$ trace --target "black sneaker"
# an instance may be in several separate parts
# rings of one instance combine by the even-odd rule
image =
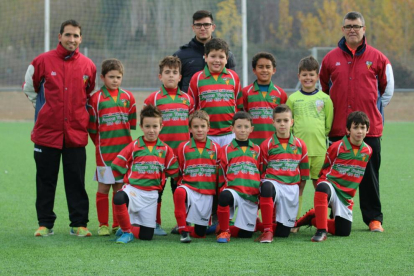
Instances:
[[[181,235],[180,241],[183,243],[190,243],[191,241],[191,240],[189,232],[185,231],[183,231],[182,230]]]
[[[327,234],[326,230],[323,229],[321,230],[318,229],[315,234],[311,239],[312,242],[321,242],[327,239]]]

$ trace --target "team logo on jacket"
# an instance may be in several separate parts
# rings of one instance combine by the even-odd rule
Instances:
[[[372,62],[370,61],[366,61],[366,63],[368,70],[369,70],[372,65]]]
[[[214,159],[215,151],[207,151],[209,156],[212,161],[213,157]]]
[[[128,100],[124,99],[122,99],[121,102],[123,106],[123,107],[127,107],[128,105]]]
[[[225,81],[226,85],[228,85],[230,81],[230,79],[226,77],[222,79]]]
[[[368,155],[369,154],[363,153],[361,153],[362,161],[365,161]]]
[[[294,145],[289,146],[291,147],[291,151],[292,150],[294,154],[297,154],[297,147],[298,146]]]
[[[89,78],[89,76],[85,75],[83,75],[83,80],[85,84]]]

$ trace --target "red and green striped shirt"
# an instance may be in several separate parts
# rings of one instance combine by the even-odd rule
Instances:
[[[367,164],[372,154],[372,150],[370,146],[363,142],[355,155],[351,144],[346,136],[341,140],[333,143],[329,148],[327,152],[324,164],[322,168],[318,182],[327,181],[333,185],[338,197],[344,204],[352,209],[353,203],[353,198],[360,183],[364,175]]]
[[[181,143],[178,149],[178,159],[180,171],[180,178],[177,185],[184,185],[193,190],[201,194],[212,195],[216,194],[216,190],[218,183],[218,167],[220,160],[220,146],[216,143],[207,138],[205,146],[201,154],[199,151],[193,137],[189,141]]]
[[[90,136],[96,147],[96,160],[97,166],[110,166],[112,162],[120,151],[132,141],[130,130],[136,128],[136,106],[134,97],[132,93],[126,90],[118,89],[118,93],[116,103],[104,85],[100,90],[93,94],[88,100],[87,107],[89,114],[89,118],[88,131]]]
[[[244,110],[252,115],[254,130],[249,137],[254,143],[260,145],[265,140],[270,137],[275,133],[275,129],[273,125],[273,112],[274,108],[281,104],[285,104],[287,100],[287,95],[283,89],[270,82],[269,87],[267,92],[261,92],[256,80],[255,82],[242,89],[243,103]]]
[[[257,204],[258,200],[260,181],[261,155],[261,148],[249,140],[248,147],[245,147],[245,153],[243,150],[238,144],[234,138],[231,143],[223,147],[222,149],[220,166],[224,176],[225,182],[225,188],[229,188],[234,190],[243,198],[251,201]]]
[[[210,129],[207,135],[216,136],[226,135],[231,133],[231,128],[230,128],[234,114],[242,107],[242,98],[240,88],[240,83],[238,75],[233,70],[224,68],[216,80],[211,74],[207,66],[204,69],[194,74],[191,79],[188,92],[193,97],[196,110],[200,109],[205,111],[209,114],[210,120]]]
[[[132,142],[119,153],[111,165],[115,179],[116,180],[122,180],[126,183],[130,184],[139,189],[148,191],[155,190],[162,190],[165,179],[166,176],[177,177],[179,169],[177,160],[171,148],[159,139],[157,141],[152,151],[148,150],[142,136]]]
[[[263,171],[262,178],[267,179],[274,180],[282,184],[290,185],[299,184],[301,180],[309,180],[309,166],[307,149],[305,143],[300,139],[291,135],[290,136],[285,150],[284,148],[275,134],[273,136],[265,140],[261,145],[261,149],[263,153]]]
[[[162,114],[163,122],[163,127],[158,137],[165,143],[167,143],[175,152],[181,142],[188,141],[190,138],[188,117],[194,110],[194,102],[191,96],[186,93],[181,91],[178,89],[174,99],[169,94],[163,86],[157,91],[152,93],[144,102],[144,106],[149,105],[153,105],[159,108]]]

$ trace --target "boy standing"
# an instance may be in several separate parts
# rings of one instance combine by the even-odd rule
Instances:
[[[177,221],[178,229],[181,235],[180,241],[184,243],[192,242],[190,236],[200,238],[205,236],[212,209],[213,197],[216,193],[218,173],[217,175],[218,164],[220,160],[220,146],[206,137],[209,129],[209,116],[204,110],[197,110],[190,116],[189,121],[190,131],[193,137],[188,141],[181,143],[178,149],[178,160],[181,174],[178,182],[178,186],[174,194],[175,216]],[[185,222],[194,223],[194,227],[188,226]]]
[[[88,130],[90,136],[96,148],[96,158],[97,168],[94,176],[94,180],[98,181],[98,190],[96,194],[96,205],[99,224],[98,235],[102,236],[106,236],[110,235],[108,220],[109,207],[108,196],[111,186],[113,191],[113,196],[122,186],[122,180],[116,182],[111,168],[112,162],[120,151],[132,141],[130,130],[136,128],[136,109],[135,100],[132,93],[119,88],[121,84],[124,70],[122,63],[116,59],[103,60],[100,79],[105,83],[101,89],[92,95],[88,102],[87,107],[90,116]],[[116,217],[113,212],[113,219],[112,232],[115,233],[119,227]]]
[[[314,198],[314,209],[312,209],[296,222],[296,226],[309,225],[313,225],[317,227],[317,233],[310,239],[314,242],[321,242],[327,239],[327,232],[333,235],[342,236],[350,236],[353,217],[353,198],[360,183],[364,175],[367,164],[371,157],[372,153],[371,147],[363,141],[369,130],[370,123],[366,114],[361,111],[354,111],[348,116],[346,125],[347,135],[341,140],[333,143],[326,154],[325,162],[321,171]],[[327,219],[328,211],[328,207],[331,207],[334,219]]]
[[[260,182],[260,168],[261,152],[260,147],[256,145],[249,140],[249,135],[253,130],[252,121],[252,117],[248,112],[240,111],[235,114],[232,124],[232,130],[235,134],[235,139],[228,145],[222,149],[222,156],[220,164],[225,180],[225,184],[221,189],[222,191],[219,196],[217,213],[218,217],[220,230],[217,238],[217,242],[222,243],[226,243],[230,241],[230,237],[251,238],[255,230],[258,207],[258,201]],[[238,207],[237,215],[234,226],[229,226],[229,221],[234,215],[236,207]]]
[[[275,108],[273,118],[276,131],[274,135],[263,142],[261,148],[263,155],[263,165],[262,184],[260,190],[260,206],[262,215],[263,227],[263,232],[259,239],[261,243],[269,243],[273,241],[273,236],[280,237],[288,237],[290,233],[290,229],[294,226],[298,209],[299,201],[299,184],[305,182],[309,177],[309,167],[306,144],[301,139],[291,135],[290,130],[293,123],[292,113],[290,109],[287,105],[283,104]],[[276,207],[276,224],[274,230],[272,222],[274,210]]]
[[[178,88],[178,84],[181,79],[181,62],[178,57],[168,56],[160,61],[159,66],[159,78],[162,83],[161,88],[157,91],[152,93],[144,102],[144,106],[152,105],[160,109],[163,119],[163,127],[159,134],[159,138],[174,150],[174,154],[177,155],[176,150],[180,143],[190,139],[188,124],[188,117],[194,110],[194,101],[187,93],[183,92]],[[161,203],[163,190],[161,189],[157,207],[157,222],[155,234],[163,236],[167,234],[161,227]],[[175,191],[176,185],[173,179],[170,179],[172,190]]]
[[[287,99],[287,95],[283,89],[273,83],[271,79],[276,72],[276,60],[272,54],[264,52],[259,52],[253,57],[252,62],[253,71],[257,78],[253,83],[242,89],[243,101],[244,110],[252,114],[254,130],[249,138],[256,144],[260,146],[263,141],[272,136],[275,131],[273,124],[273,111],[275,107],[281,104],[285,104]]]
[[[232,70],[224,68],[227,62],[229,49],[228,45],[223,39],[214,38],[205,44],[205,60],[207,64],[205,69],[194,74],[190,82],[189,94],[193,97],[195,104],[195,110],[200,109],[206,111],[210,117],[210,129],[208,133],[208,137],[220,145],[224,146],[230,143],[235,136],[231,131],[231,126],[233,117],[237,110],[242,108],[242,99],[240,91],[240,83],[238,75]]]
[[[117,235],[121,235],[116,242],[119,243],[127,243],[133,240],[134,237],[145,240],[151,240],[153,236],[156,225],[156,219],[158,192],[161,190],[165,176],[176,177],[178,173],[178,164],[172,149],[158,138],[159,133],[162,127],[162,115],[159,109],[151,105],[143,108],[140,115],[140,126],[144,135],[133,141],[120,152],[112,164],[112,169],[116,180],[122,180],[125,184],[121,190],[117,192],[114,198],[115,212],[121,229],[117,231]]]
[[[333,104],[329,96],[316,88],[317,83],[319,79],[319,65],[316,59],[311,56],[309,56],[302,59],[299,64],[298,77],[301,84],[301,89],[290,95],[286,103],[292,111],[294,121],[293,134],[297,137],[301,138],[305,143],[308,149],[308,155],[310,170],[310,175],[315,189],[319,173],[322,167],[327,148],[327,137],[331,129],[333,118]],[[302,207],[302,197],[304,186],[300,185],[298,215],[299,217]]]

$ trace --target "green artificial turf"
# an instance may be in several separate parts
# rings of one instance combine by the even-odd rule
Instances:
[[[88,158],[87,163],[86,184],[90,202],[90,221],[88,227],[94,235],[88,239],[69,235],[69,219],[63,185],[63,175],[59,176],[55,205],[56,221],[54,229],[56,235],[42,238],[32,236],[37,227],[35,207],[35,164],[33,158],[33,145],[30,141],[30,133],[33,123],[0,122],[0,275],[33,275],[37,274],[54,275],[122,275],[126,274],[151,275],[340,275],[406,275],[414,273],[414,223],[413,216],[414,148],[411,141],[414,136],[414,123],[386,123],[382,144],[381,195],[384,217],[384,233],[371,233],[363,222],[360,213],[358,195],[355,199],[354,220],[351,237],[329,237],[324,243],[311,243],[310,239],[316,228],[302,228],[299,233],[293,234],[287,239],[276,239],[270,244],[254,243],[254,238],[245,240],[234,238],[227,244],[217,244],[213,235],[204,239],[195,239],[189,244],[180,244],[178,235],[169,235],[165,237],[156,237],[151,241],[136,240],[126,245],[115,244],[114,237],[97,237],[97,218],[95,204],[97,185],[92,179],[95,166],[94,149],[91,143],[87,147]],[[163,228],[169,231],[175,224],[171,191],[169,185],[164,192],[162,210]],[[313,205],[312,182],[308,182],[305,191],[303,213]],[[134,138],[140,134],[136,130]]]

